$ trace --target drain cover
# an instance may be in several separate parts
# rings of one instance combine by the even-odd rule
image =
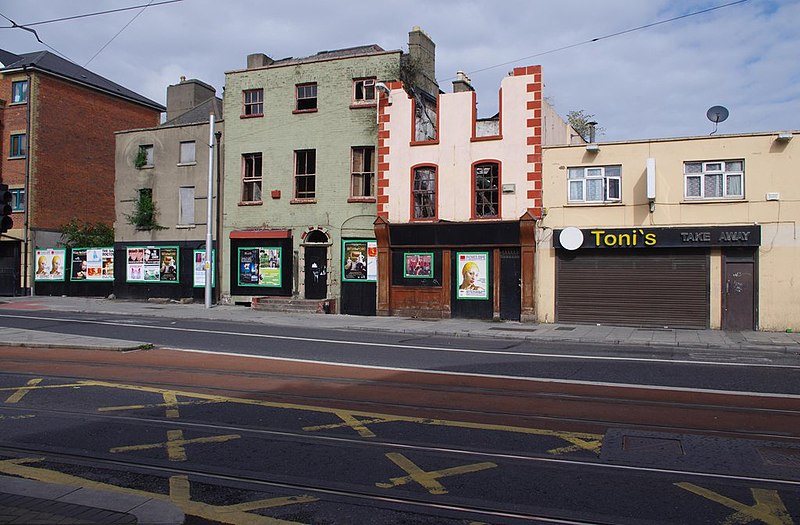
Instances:
[[[680,439],[659,438],[640,436],[623,436],[623,450],[627,451],[636,452],[645,451],[649,453],[667,454],[675,456],[684,456],[684,451]]]
[[[765,464],[792,467],[800,467],[800,449],[778,448],[765,448],[759,447],[757,450]]]

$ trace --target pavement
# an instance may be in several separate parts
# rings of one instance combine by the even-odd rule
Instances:
[[[598,325],[542,324],[455,319],[428,320],[418,318],[335,315],[253,310],[245,306],[215,305],[206,309],[203,303],[153,302],[98,298],[37,296],[31,297],[3,298],[0,302],[0,315],[12,310],[24,310],[34,317],[37,311],[51,311],[242,322],[253,322],[277,326],[312,326],[316,328],[399,333],[412,333],[416,335],[499,338],[546,342],[570,342],[588,345],[647,347],[655,351],[680,348],[707,349],[732,357],[736,355],[780,354],[800,359],[800,332],[726,332],[718,330],[686,330],[667,328],[641,328]],[[0,476],[0,524],[104,524],[181,525],[185,518],[182,510],[169,502],[5,476]],[[0,327],[0,346],[67,347],[113,350],[130,350],[148,345],[149,341],[124,341],[111,338],[89,337]]]

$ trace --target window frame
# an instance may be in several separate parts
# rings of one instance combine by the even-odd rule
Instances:
[[[196,152],[196,143],[195,139],[190,141],[179,141],[179,154],[178,165],[196,165],[197,161]],[[187,160],[183,158],[183,152],[184,154],[183,146],[188,144],[192,144],[192,156],[191,160]]]
[[[318,111],[318,86],[317,82],[308,82],[295,85],[295,106],[294,113],[301,113],[314,112]],[[309,88],[313,88],[313,97],[305,95],[301,96],[301,90],[304,91]],[[313,107],[301,107],[301,101],[310,101],[313,100]]]
[[[263,201],[263,152],[241,153],[242,161],[241,184],[240,191],[240,204],[261,204]],[[246,200],[246,188],[251,184],[254,188],[258,188],[259,199]],[[248,173],[248,164],[252,162],[252,169],[249,169],[253,173]],[[252,196],[256,197],[256,192],[252,191]]]
[[[597,204],[622,203],[622,164],[610,164],[599,166],[595,165],[587,166],[572,166],[567,168],[567,200],[568,204]],[[595,181],[597,180],[602,181],[602,199],[598,199],[588,200],[587,195],[588,181]],[[579,199],[573,199],[571,190],[573,182],[581,181],[581,193],[582,197]],[[610,181],[616,181],[616,187],[617,193],[616,197],[610,197]],[[579,178],[571,178],[572,170],[583,170],[583,176]],[[618,175],[609,175],[605,172],[611,168],[618,170]],[[589,175],[589,171],[599,171],[599,175],[595,174]]]
[[[352,104],[356,106],[375,106],[377,99],[377,93],[376,91],[377,77],[363,77],[353,79]],[[367,91],[369,87],[371,87],[372,92],[372,96],[371,98],[367,96]],[[363,96],[360,98],[358,97],[359,85],[361,85],[361,89]],[[371,83],[372,86],[367,86],[367,83]]]
[[[16,159],[26,158],[28,149],[27,144],[27,133],[11,133],[9,143],[9,158]]]
[[[501,176],[502,170],[502,165],[501,161],[494,159],[485,159],[474,162],[471,166],[471,217],[476,220],[493,219],[497,219],[501,218],[502,194],[502,180]],[[479,167],[490,166],[495,166],[495,185],[494,189],[479,189],[477,186],[477,170]],[[492,191],[495,195],[495,201],[496,211],[494,215],[478,214],[478,203],[479,193],[486,193]]]
[[[351,149],[351,156],[350,163],[351,167],[350,188],[350,201],[361,201],[374,202],[376,198],[375,183],[376,185],[375,156],[375,146],[353,146]],[[356,154],[357,150],[363,152],[361,164],[362,171],[356,171]],[[356,181],[360,178],[361,180],[360,186],[363,190],[357,194],[355,190],[356,186]],[[363,157],[366,157],[366,152],[369,152],[369,166],[364,162]],[[364,184],[364,178],[369,178],[369,184]],[[364,188],[368,188],[366,194]],[[365,170],[368,166],[369,170]]]
[[[294,150],[293,197],[293,202],[316,202],[316,149],[302,149],[298,150]],[[305,155],[304,169],[307,171],[300,172],[300,155]],[[313,166],[309,172],[309,153],[313,154],[312,155]],[[301,181],[305,183],[305,188],[301,193],[300,188]],[[310,180],[313,189],[308,191],[308,184]]]
[[[13,213],[21,212],[25,211],[25,188],[10,188],[9,191],[12,195],[12,199],[11,204]]]
[[[12,81],[12,97],[11,104],[24,104],[28,102],[28,95],[29,83],[27,79],[26,80]],[[19,93],[19,99],[16,98]],[[17,88],[21,88],[18,90]]]
[[[263,88],[254,88],[252,89],[246,89],[242,91],[242,109],[241,118],[263,117],[264,113],[264,92]],[[258,94],[258,100],[248,100],[248,96],[255,95],[253,94]]]
[[[411,167],[410,174],[411,178],[410,193],[410,222],[426,222],[438,220],[438,184],[439,180],[438,173],[438,166],[434,164],[419,164]],[[422,190],[415,189],[415,184],[417,177],[417,172],[425,169],[432,170],[433,188]],[[434,208],[431,216],[421,217],[417,217],[416,211],[417,209],[417,195],[427,194],[432,196],[432,204],[422,204],[419,206],[426,206]]]
[[[684,161],[684,200],[689,201],[737,200],[745,200],[745,159],[722,159],[724,160],[696,161]],[[717,176],[721,177],[721,195],[706,196],[706,177]],[[730,195],[729,178],[739,176],[739,193]],[[689,195],[689,179],[699,179],[699,195]],[[688,173],[688,166],[700,164],[700,172]],[[736,170],[728,170],[728,164],[739,163],[742,169]],[[707,165],[721,165],[719,169],[712,169]]]

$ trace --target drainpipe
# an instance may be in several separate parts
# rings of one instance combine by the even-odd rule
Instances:
[[[216,131],[215,135],[216,141],[216,169],[217,195],[216,218],[216,250],[217,258],[215,265],[216,300],[216,304],[220,304],[221,294],[221,274],[222,246],[222,222],[221,218],[222,212],[222,198],[223,192],[222,188],[221,161],[223,153],[221,150],[221,143],[222,131]]]
[[[23,273],[23,295],[28,295],[29,275],[30,237],[29,227],[31,195],[30,191],[30,159],[32,154],[31,119],[34,88],[33,90],[32,79],[30,71],[25,66],[24,70],[27,72],[28,92],[26,127],[26,138],[27,148],[25,164],[25,173],[24,192],[25,204],[23,226],[23,242],[24,246]],[[35,292],[33,284],[31,281],[30,291],[30,295],[33,296]]]

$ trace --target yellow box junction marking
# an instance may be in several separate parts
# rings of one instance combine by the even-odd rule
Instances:
[[[36,417],[36,416],[32,414],[28,415],[10,416],[5,416],[1,414],[0,415],[0,421],[6,420],[10,420],[27,419]]]
[[[110,449],[110,453],[118,453],[161,448],[166,448],[169,461],[187,461],[185,445],[200,443],[219,443],[241,438],[241,435],[232,435],[214,436],[184,440],[183,430],[169,430],[167,433],[167,442],[117,447]]]
[[[165,403],[143,404],[107,407],[103,407],[97,408],[98,412],[105,412],[124,411],[163,407],[168,409],[167,413],[167,417],[179,417],[177,416],[170,416],[170,410],[174,410],[177,414],[177,408],[181,406],[202,405],[228,402],[230,400],[224,399],[194,400],[195,401],[177,401],[177,393],[173,392],[163,392]]]
[[[184,476],[173,476],[170,480],[170,491],[169,495],[122,487],[86,479],[56,471],[27,466],[27,464],[45,461],[44,457],[0,460],[0,473],[45,482],[145,497],[174,503],[187,515],[200,517],[206,520],[233,525],[306,525],[299,523],[250,513],[250,511],[266,509],[289,505],[307,503],[317,501],[317,498],[311,496],[281,497],[221,506],[207,504],[190,500],[190,487],[188,479]]]
[[[5,402],[11,404],[18,403],[22,399],[44,379],[38,378],[40,379],[32,379],[27,382],[26,386],[18,388],[15,393],[8,397]]]
[[[228,402],[231,403],[311,412],[332,414],[345,421],[344,425],[338,422],[338,426],[354,428],[358,433],[358,426],[376,423],[394,421],[439,426],[508,432],[521,434],[554,437],[568,442],[570,446],[548,450],[548,452],[554,455],[583,450],[599,455],[603,436],[598,434],[558,431],[503,425],[411,417],[359,411],[343,411],[339,409],[299,404],[274,402],[242,398],[238,398],[134,385],[87,380],[75,383],[31,388],[66,388],[89,387],[112,388],[158,394],[162,396],[168,394],[196,400],[191,402],[179,402],[178,405]],[[97,411],[140,409],[155,406],[167,406],[167,403],[155,405],[133,405],[126,407],[102,407]],[[348,417],[359,418],[360,423],[354,426],[347,423]],[[307,431],[324,430],[326,425],[314,427],[305,427]],[[0,391],[18,389],[0,388]]]
[[[398,486],[407,484],[413,481],[419,484],[429,492],[435,495],[447,494],[448,492],[443,485],[438,482],[437,479],[495,468],[498,466],[494,463],[488,462],[471,464],[434,471],[424,471],[403,455],[399,453],[387,453],[385,456],[409,474],[406,476],[391,478],[389,483],[376,483],[376,487],[389,489]]]
[[[682,482],[674,485],[688,491],[737,511],[725,519],[720,525],[741,525],[757,521],[770,525],[794,525],[793,521],[781,499],[777,491],[771,490],[751,488],[751,492],[755,501],[755,505],[748,505],[732,499],[705,488],[689,483]]]
[[[366,425],[371,424],[385,423],[395,421],[402,421],[397,418],[380,418],[358,419],[353,414],[340,411],[333,413],[344,422],[324,425],[302,427],[302,430],[312,432],[322,430],[327,430],[345,427],[349,427],[356,431],[362,437],[377,437]]]

